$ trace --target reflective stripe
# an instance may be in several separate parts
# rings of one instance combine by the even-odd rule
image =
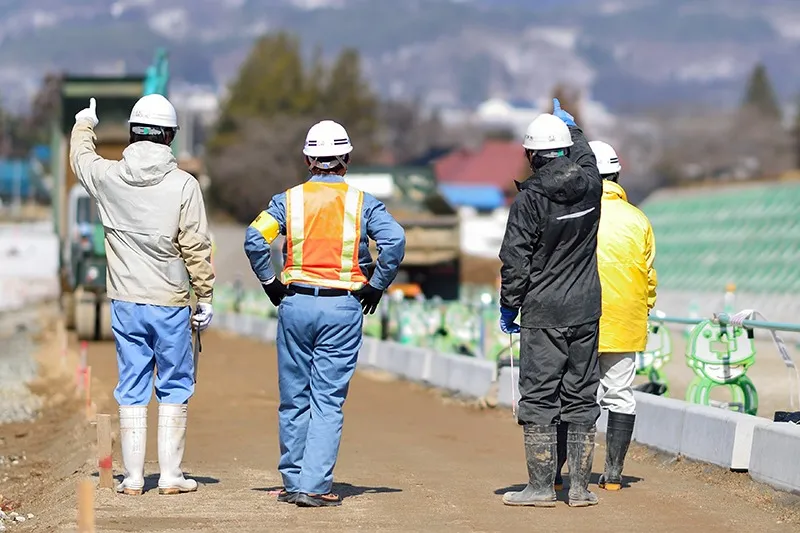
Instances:
[[[340,280],[346,282],[351,281],[354,267],[357,267],[357,259],[354,266],[354,260],[358,255],[357,249],[359,244],[357,240],[360,228],[360,217],[363,199],[363,193],[357,189],[349,186],[345,197],[344,216],[342,236],[342,246],[341,271]]]
[[[358,253],[361,237],[361,213],[363,205],[363,192],[345,184],[324,184],[317,182],[309,182],[287,191],[287,259],[282,278],[284,284],[295,282],[349,290],[356,290],[362,287],[367,280],[360,268]],[[332,238],[338,240],[341,234],[341,248],[330,242]],[[303,250],[307,243],[310,249]]]
[[[303,241],[305,240],[304,227],[305,223],[304,218],[304,210],[303,191],[302,187],[295,187],[288,192],[287,199],[287,212],[289,213],[291,233],[290,239],[291,243],[291,259],[293,264],[302,267],[302,261]]]
[[[579,218],[584,216],[590,213],[595,210],[595,206],[591,208],[586,210],[557,217],[557,220],[561,220]]]

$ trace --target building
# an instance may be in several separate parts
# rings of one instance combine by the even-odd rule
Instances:
[[[455,210],[442,196],[437,188],[433,172],[429,166],[376,166],[362,167],[349,167],[345,180],[349,184],[381,200],[387,209],[404,228],[406,236],[406,247],[405,256],[393,286],[388,290],[401,289],[408,297],[422,292],[427,298],[437,296],[445,300],[455,300],[459,299],[460,277],[459,218]],[[372,242],[373,258],[378,250]]]
[[[508,212],[507,207],[516,191],[515,180],[521,180],[526,176],[527,166],[521,144],[514,141],[486,140],[477,150],[459,149],[438,159],[433,163],[434,171],[440,191],[447,201],[457,209],[461,227],[461,250],[463,254],[487,258],[496,258],[499,252]]]

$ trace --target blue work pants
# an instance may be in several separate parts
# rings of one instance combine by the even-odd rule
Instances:
[[[178,307],[161,306],[111,300],[112,326],[117,353],[119,380],[113,395],[120,406],[145,406],[149,404],[152,394],[154,375],[156,369],[155,385],[157,399],[160,403],[175,404],[186,404],[194,392],[194,366],[190,320],[191,310],[190,306]]]
[[[300,492],[308,494],[326,494],[332,490],[333,472],[337,459],[343,424],[343,407],[362,342],[362,329],[363,317],[360,302],[352,295],[328,297],[295,294],[284,299],[279,306],[277,340],[280,399],[279,416],[280,459],[279,468],[285,489],[290,492]]]

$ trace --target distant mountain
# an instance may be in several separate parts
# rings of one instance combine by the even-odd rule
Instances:
[[[109,73],[121,70],[143,71],[158,46],[168,46],[175,81],[221,87],[234,76],[254,37],[282,27],[299,33],[308,49],[319,44],[329,57],[345,46],[355,46],[362,52],[369,77],[383,95],[406,98],[419,97],[432,106],[472,106],[490,96],[531,99],[545,95],[559,80],[576,84],[612,110],[672,105],[677,103],[731,105],[740,97],[746,75],[757,61],[765,61],[780,97],[787,100],[800,90],[800,11],[795,0],[172,0],[168,3],[155,0],[7,0],[0,3],[0,93],[8,100],[28,98],[45,72],[57,69],[83,73]]]

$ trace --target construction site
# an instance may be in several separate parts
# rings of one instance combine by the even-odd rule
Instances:
[[[469,168],[494,169],[504,160],[525,154],[518,141],[489,140],[479,149],[432,155],[404,163],[344,164],[346,184],[382,202],[405,233],[405,255],[375,314],[364,316],[363,339],[344,408],[344,428],[331,491],[343,498],[340,508],[310,509],[278,500],[285,483],[279,470],[278,311],[243,248],[248,227],[218,192],[227,175],[198,156],[180,135],[170,148],[179,168],[196,178],[208,203],[214,277],[213,322],[193,339],[196,388],[189,402],[183,473],[198,484],[197,490],[173,495],[159,487],[159,402],[154,394],[148,407],[143,494],[125,495],[119,403],[114,395],[122,367],[119,327],[113,327],[108,278],[108,236],[98,206],[70,166],[70,131],[92,97],[102,115],[93,142],[100,157],[118,161],[132,140],[128,114],[143,95],[169,96],[170,74],[167,52],[160,48],[146,71],[121,75],[63,74],[57,78],[58,112],[49,125],[49,162],[20,205],[21,169],[12,206],[0,205],[0,532],[196,532],[349,531],[448,532],[572,531],[674,533],[688,530],[705,532],[800,532],[800,374],[794,361],[800,347],[800,270],[799,175],[795,170],[743,183],[700,182],[691,187],[658,186],[638,205],[649,220],[657,242],[658,298],[647,318],[647,346],[635,354],[636,423],[619,490],[601,489],[609,411],[600,416],[589,488],[599,499],[598,506],[570,508],[568,468],[553,509],[504,506],[505,493],[523,490],[529,481],[517,408],[520,397],[520,334],[500,331],[498,248],[521,165],[515,160],[494,177],[503,188],[456,182]],[[283,236],[266,244],[281,251]],[[371,242],[373,260],[381,251]]]

